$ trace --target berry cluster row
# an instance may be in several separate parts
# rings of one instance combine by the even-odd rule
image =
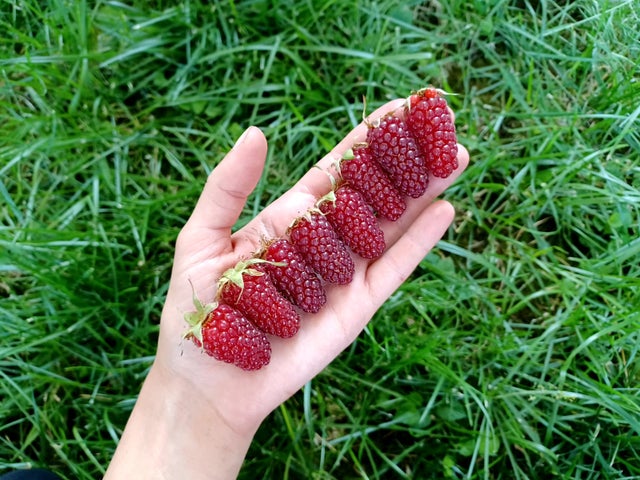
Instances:
[[[407,100],[403,117],[388,114],[369,124],[366,142],[353,145],[338,166],[339,180],[328,194],[317,201],[316,205],[294,221],[285,236],[268,242],[251,258],[240,261],[232,268],[224,272],[218,284],[218,297],[215,303],[203,305],[195,298],[196,310],[184,316],[190,326],[185,336],[190,338],[208,354],[221,361],[233,364],[245,370],[257,370],[270,362],[271,348],[267,334],[290,339],[300,328],[300,311],[316,314],[327,301],[323,282],[342,285],[351,283],[356,267],[349,251],[367,259],[374,259],[382,255],[387,245],[378,218],[397,221],[406,209],[406,198],[418,198],[426,192],[430,175],[447,178],[457,167],[457,141],[453,121],[446,102],[438,90],[428,88],[411,95]]]

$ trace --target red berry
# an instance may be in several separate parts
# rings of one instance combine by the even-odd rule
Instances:
[[[304,311],[310,313],[317,313],[326,302],[326,295],[320,279],[291,242],[283,238],[272,242],[266,247],[263,258],[269,262],[264,264],[264,268],[269,274],[275,286],[295,305]]]
[[[369,146],[363,143],[354,145],[349,155],[345,156],[340,165],[340,171],[343,179],[352,187],[360,192],[368,203],[378,215],[391,221],[397,221],[406,209],[406,203],[399,191],[395,188],[386,174],[372,156]]]
[[[392,115],[386,115],[380,119],[378,123],[369,128],[367,139],[373,156],[387,174],[394,185],[400,192],[413,198],[418,198],[425,192],[428,184],[428,173],[425,159],[417,145],[404,120]]]
[[[293,337],[297,332],[300,325],[300,318],[293,305],[280,294],[257,259],[241,261],[233,268],[225,272],[219,282],[219,295],[224,302],[236,308],[261,330],[266,333],[284,338]]]
[[[420,91],[409,97],[406,108],[406,121],[420,148],[424,153],[429,171],[436,177],[446,178],[458,167],[457,154],[458,150],[456,132],[452,116],[447,106],[446,100],[440,96],[436,89],[431,88]]]
[[[360,193],[347,185],[342,185],[319,201],[319,207],[346,245],[363,258],[370,259],[378,258],[383,253],[386,246],[384,235],[373,212]]]
[[[197,311],[186,313],[185,318],[189,324],[189,328],[184,338],[191,338],[195,344],[203,349],[205,353],[220,361],[233,364],[244,370],[257,370],[270,363],[271,353],[271,346],[265,334],[259,330],[239,312],[228,305],[215,303],[204,305],[193,296]]]
[[[351,282],[355,269],[355,265],[346,247],[339,238],[333,227],[322,213],[312,210],[305,215],[297,219],[289,231],[290,240],[315,272],[327,282],[337,284],[347,284]]]

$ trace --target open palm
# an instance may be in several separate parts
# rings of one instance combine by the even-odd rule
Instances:
[[[261,239],[282,236],[293,219],[303,213],[331,188],[330,179],[324,172],[355,143],[366,138],[367,127],[363,122],[326,156],[295,185],[240,230],[232,234],[232,229],[262,173],[267,151],[267,141],[259,128],[251,127],[210,175],[192,215],[178,237],[171,283],[162,317],[156,365],[172,376],[181,378],[184,385],[206,401],[237,431],[253,431],[268,414],[320,371],[356,338],[379,307],[403,282],[449,227],[454,215],[452,206],[444,201],[434,201],[457,177],[468,164],[468,152],[461,146],[458,153],[459,168],[447,179],[432,178],[426,194],[419,199],[411,199],[403,216],[396,222],[382,221],[387,247],[381,258],[371,261],[354,256],[356,271],[352,282],[345,286],[326,285],[327,303],[318,314],[301,314],[301,330],[291,339],[270,338],[273,350],[270,364],[258,371],[248,372],[206,356],[191,342],[179,342],[186,326],[182,316],[193,308],[191,283],[202,302],[212,301],[215,295],[215,285],[222,272],[231,267],[240,259],[248,257],[259,247]],[[402,100],[389,103],[371,115],[373,119],[392,110],[402,115]]]

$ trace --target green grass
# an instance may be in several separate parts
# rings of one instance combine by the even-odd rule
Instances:
[[[283,192],[360,120],[364,94],[371,108],[430,83],[459,94],[449,99],[456,112],[459,138],[471,152],[472,164],[446,196],[458,209],[455,225],[404,286],[382,307],[366,331],[334,363],[271,416],[258,433],[240,478],[341,479],[433,478],[480,479],[640,479],[640,239],[640,69],[640,16],[633,0],[382,2],[305,1],[121,2],[5,0],[0,9],[0,470],[48,465],[67,479],[94,479],[105,470],[154,353],[157,325],[170,271],[175,236],[189,214],[207,174],[246,126],[260,125],[270,141],[268,169],[243,214],[240,225]]]

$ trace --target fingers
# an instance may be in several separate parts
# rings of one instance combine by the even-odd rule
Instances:
[[[257,127],[249,127],[238,140],[231,150],[209,176],[202,193],[187,224],[191,228],[206,228],[219,235],[229,237],[231,229],[238,219],[249,195],[253,191],[259,180],[263,170],[267,152],[267,142],[262,132]]]
[[[454,209],[450,203],[440,200],[430,205],[420,213],[407,229],[387,251],[376,261],[369,265],[366,275],[366,281],[372,298],[377,299],[382,303],[406,280],[420,262],[442,237],[452,222],[455,214]]]
[[[254,189],[262,173],[267,150],[266,139],[259,129],[251,126],[225,158],[211,174],[189,222],[190,227],[204,227],[215,232],[214,240],[226,241],[245,204],[247,197]],[[354,144],[365,141],[368,129],[367,122],[362,122],[326,155],[308,172],[288,191],[266,208],[244,228],[234,234],[225,247],[248,253],[259,249],[261,240],[283,236],[291,223],[331,189],[331,182],[326,172],[336,173],[333,167]],[[448,179],[432,178],[428,190],[422,199],[410,201],[407,211],[398,222],[383,222],[387,243],[391,245],[420,212],[449,186],[465,168],[468,163],[468,154],[465,148],[459,145],[458,159],[460,166]],[[405,99],[397,99],[385,104],[369,115],[369,119],[373,120],[391,112],[402,116]]]

